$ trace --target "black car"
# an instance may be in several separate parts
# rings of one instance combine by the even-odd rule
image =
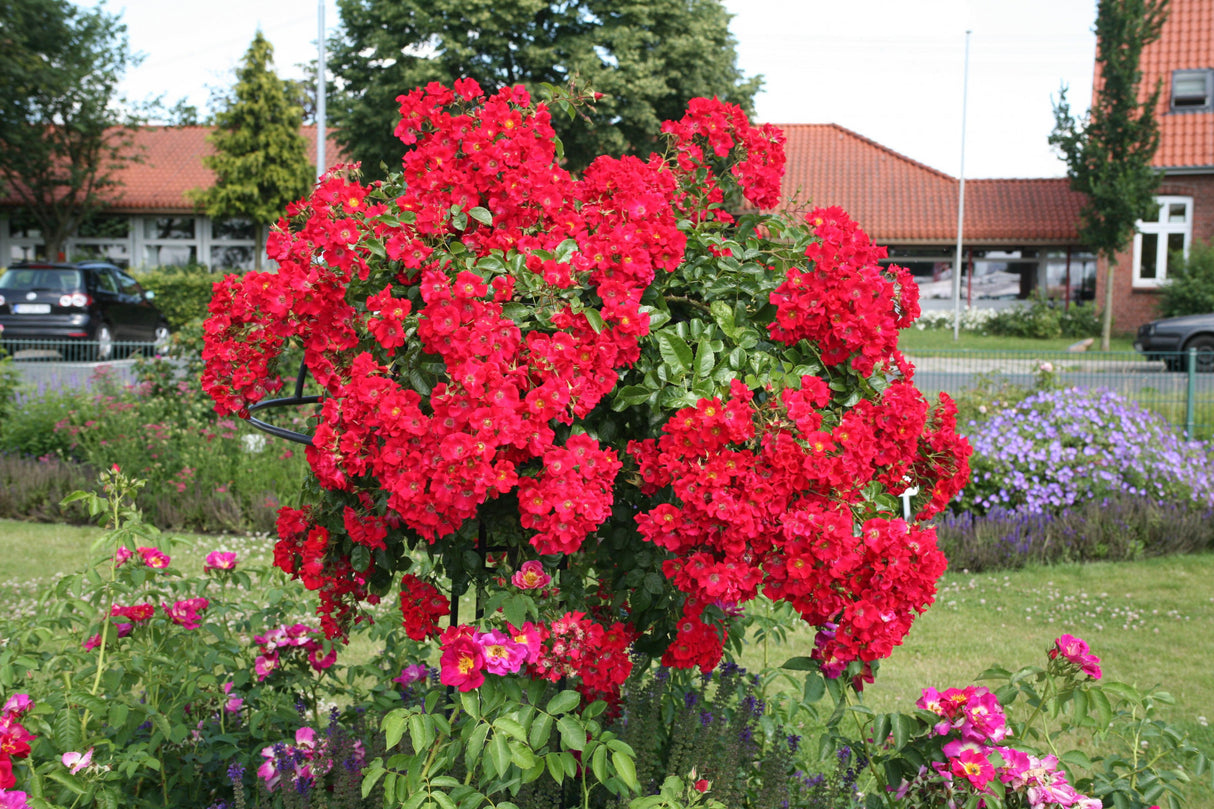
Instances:
[[[27,346],[45,345],[59,350],[65,357],[107,360],[115,356],[119,348],[137,344],[162,345],[169,337],[168,322],[152,302],[152,294],[144,291],[132,277],[113,264],[92,261],[62,264],[40,263],[18,263],[0,275],[0,338],[10,353]]]
[[[1214,313],[1160,319],[1139,327],[1134,347],[1149,359],[1156,360],[1162,359],[1170,370],[1182,371],[1187,369],[1187,353],[1191,348],[1196,351],[1195,363],[1197,372],[1209,373],[1214,371]]]

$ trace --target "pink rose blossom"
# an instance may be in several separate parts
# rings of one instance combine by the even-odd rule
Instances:
[[[230,571],[235,569],[236,565],[236,553],[232,552],[227,552],[213,551],[206,556],[204,563],[204,571]]]
[[[70,773],[74,775],[86,768],[92,763],[93,748],[82,754],[74,751],[67,752],[62,755],[61,761],[64,766],[69,768]]]
[[[23,715],[33,708],[35,704],[27,694],[19,693],[10,697],[4,704],[3,709],[3,714],[19,717]]]
[[[0,809],[30,809],[30,805],[28,802],[28,795],[24,791],[0,789]]]
[[[517,672],[527,660],[528,654],[527,647],[516,642],[507,635],[496,629],[477,636],[476,641],[480,646],[485,662],[485,667],[488,672],[500,676]]]
[[[140,547],[136,550],[141,556],[146,566],[156,569],[165,569],[170,565],[171,559],[168,555],[156,548],[150,547]]]
[[[1065,634],[1056,639],[1054,649],[1050,650],[1049,656],[1052,660],[1061,657],[1078,666],[1083,673],[1094,679],[1100,679],[1102,674],[1099,664],[1099,658],[1091,654],[1087,643],[1079,638],[1069,634]]]
[[[449,639],[444,637],[440,662],[440,682],[445,685],[453,686],[463,693],[475,689],[484,683],[484,671],[485,660],[481,647],[472,637],[458,634]]]
[[[409,686],[413,683],[425,680],[429,675],[429,671],[428,667],[422,664],[415,664],[403,667],[400,675],[391,681],[403,687]]]
[[[552,581],[552,577],[546,573],[541,562],[537,560],[530,560],[523,563],[519,570],[514,573],[511,580],[516,587],[526,590],[537,589],[545,587]]]

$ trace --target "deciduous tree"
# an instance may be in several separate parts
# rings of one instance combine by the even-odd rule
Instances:
[[[523,84],[533,91],[541,84],[567,85],[572,81],[604,94],[591,114],[593,128],[580,117],[554,116],[554,125],[563,143],[568,167],[577,171],[599,154],[647,153],[656,145],[655,134],[661,121],[679,118],[689,98],[718,96],[751,112],[753,97],[761,84],[758,78],[745,79],[737,68],[734,41],[728,30],[729,17],[719,0],[519,0],[507,4],[493,0],[339,0],[342,28],[332,41],[329,67],[336,79],[329,107],[345,152],[361,162],[366,174],[379,177],[381,162],[391,170],[399,168],[400,142],[392,135],[398,119],[395,98],[410,89],[436,81],[448,84],[462,77],[473,78],[488,88]]]
[[[131,127],[137,122],[124,108],[117,87],[126,69],[138,61],[129,51],[125,27],[118,16],[101,9],[82,9],[65,0],[0,0],[0,153],[0,176],[8,196],[19,202],[41,229],[48,258],[58,258],[65,240],[85,220],[121,193],[115,174],[123,163],[137,158],[131,147]]]
[[[216,152],[203,161],[217,175],[214,185],[194,195],[210,216],[217,218],[246,218],[256,227],[255,267],[259,270],[266,226],[276,221],[287,204],[305,196],[313,181],[313,167],[307,157],[306,142],[301,133],[302,109],[293,102],[288,84],[276,75],[272,67],[272,47],[259,30],[237,71],[237,83],[227,107],[215,114],[216,129],[210,140]]]
[[[1167,13],[1167,0],[1100,0],[1096,20],[1098,79],[1094,101],[1085,121],[1072,116],[1064,87],[1055,106],[1056,127],[1049,140],[1065,157],[1072,188],[1085,194],[1088,200],[1081,213],[1080,240],[1106,259],[1106,280],[1101,342],[1102,351],[1110,347],[1115,257],[1133,237],[1136,222],[1148,216],[1161,176],[1151,165],[1159,143],[1158,123],[1154,116],[1161,88],[1143,89],[1139,61],[1144,47],[1158,39]]]

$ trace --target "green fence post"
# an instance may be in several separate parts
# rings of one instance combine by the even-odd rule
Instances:
[[[1188,440],[1193,440],[1195,428],[1196,371],[1196,348],[1188,348],[1186,361],[1187,375],[1186,413],[1185,422],[1185,435]]]

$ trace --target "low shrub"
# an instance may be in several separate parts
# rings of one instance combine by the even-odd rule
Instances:
[[[1176,255],[1169,260],[1167,282],[1162,286],[1159,307],[1160,315],[1170,317],[1214,312],[1214,242],[1209,241],[1193,243],[1188,256]]]
[[[365,801],[359,792],[362,762],[382,751],[382,737],[366,726],[399,700],[390,679],[400,649],[391,626],[368,628],[384,655],[364,665],[338,665],[320,633],[300,622],[298,609],[281,575],[220,550],[207,554],[205,569],[190,573],[174,567],[175,542],[144,521],[131,504],[141,484],[111,470],[99,478],[101,495],[79,492],[68,498],[76,508],[110,526],[86,567],[49,585],[32,617],[0,617],[0,689],[5,699],[3,763],[15,758],[23,791],[42,800],[35,806],[183,806],[368,807],[382,805],[382,793],[373,790]],[[15,779],[0,773],[0,802],[13,807]],[[24,729],[14,737],[13,722]]]
[[[21,382],[19,373],[14,366],[11,358],[5,354],[4,349],[0,346],[0,424],[4,421],[8,414],[14,407]]]
[[[1214,507],[1214,475],[1209,445],[1186,441],[1159,416],[1105,389],[1040,390],[976,426],[970,437],[974,452],[971,462],[972,478],[954,507],[983,514],[997,509],[1056,514],[1083,502],[1129,495],[1204,512]]]
[[[203,266],[170,266],[141,271],[136,278],[145,289],[155,294],[155,305],[163,314],[174,332],[192,321],[202,321],[207,315],[207,306],[211,298],[213,285],[223,276]]]
[[[306,475],[306,461],[294,444],[270,441],[235,418],[218,419],[192,382],[179,374],[172,362],[148,361],[140,367],[145,381],[130,388],[102,381],[92,392],[50,392],[30,398],[0,424],[0,452],[5,456],[0,469],[13,483],[0,499],[0,515],[21,519],[62,519],[62,513],[53,505],[68,492],[81,488],[96,470],[117,466],[150,482],[138,494],[138,502],[152,523],[163,529],[211,532],[265,532],[273,529],[278,506],[298,492]]]
[[[1185,504],[1162,503],[1138,496],[1116,495],[1100,500],[1088,500],[1056,513],[996,508],[982,515],[969,512],[944,514],[937,522],[938,544],[948,559],[950,568],[974,571],[1017,568],[1034,565],[1105,560],[1119,561],[1151,556],[1198,552],[1214,548],[1214,513],[1197,511]]]
[[[1035,299],[1022,306],[1015,306],[996,311],[984,321],[981,328],[988,335],[1034,339],[1049,339],[1063,337],[1085,338],[1100,335],[1099,315],[1092,304],[1077,303],[1065,308],[1056,301]]]
[[[61,501],[71,492],[92,487],[96,478],[95,472],[87,465],[68,462],[56,455],[48,455],[37,459],[0,452],[0,518],[76,524],[85,524],[89,518],[79,510],[62,506]]]

